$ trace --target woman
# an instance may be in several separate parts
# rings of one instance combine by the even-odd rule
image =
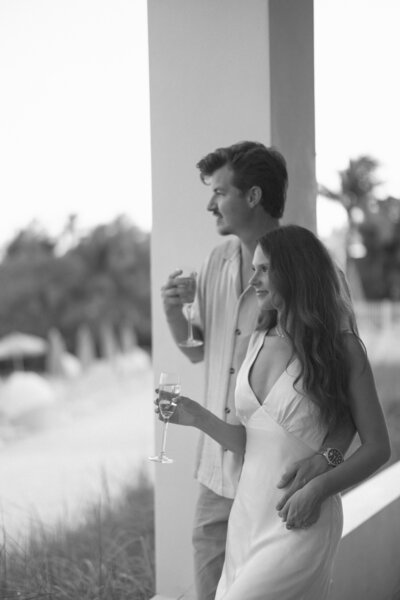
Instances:
[[[253,260],[253,275],[250,281],[256,292],[260,310],[259,324],[251,339],[246,357],[238,375],[236,391],[236,409],[242,425],[229,425],[189,398],[182,397],[171,422],[194,426],[208,434],[227,449],[242,454],[244,458],[242,473],[229,521],[225,562],[215,600],[324,600],[328,594],[334,557],[342,532],[341,502],[338,493],[368,477],[390,458],[390,451],[387,430],[364,347],[357,334],[351,310],[342,295],[337,271],[326,249],[310,231],[298,226],[286,226],[270,232],[259,241]],[[318,451],[329,429],[347,419],[353,420],[361,441],[361,447],[341,464],[316,478],[292,496],[278,513],[277,508],[282,492],[275,487],[280,474],[289,465]],[[320,518],[309,527],[307,521],[311,505],[321,504]],[[294,530],[287,526],[293,517],[303,518],[303,528]]]

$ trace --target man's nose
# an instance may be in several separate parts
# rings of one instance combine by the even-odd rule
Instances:
[[[207,207],[207,211],[213,211],[216,207],[216,202],[214,197],[211,197],[211,198],[208,203]]]

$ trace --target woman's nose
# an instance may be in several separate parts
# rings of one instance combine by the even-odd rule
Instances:
[[[255,271],[250,278],[248,283],[253,286],[256,285],[257,279],[257,274]]]

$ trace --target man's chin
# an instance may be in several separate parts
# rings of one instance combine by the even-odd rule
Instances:
[[[219,235],[224,236],[232,234],[232,231],[225,225],[221,223],[220,225],[217,221],[217,230],[219,234]]]

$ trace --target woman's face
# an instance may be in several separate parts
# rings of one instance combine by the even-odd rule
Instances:
[[[270,279],[270,261],[268,256],[266,256],[259,245],[257,245],[253,258],[252,268],[253,270],[253,274],[248,283],[254,287],[260,309],[264,311],[269,310],[279,310],[279,306],[281,305],[281,298],[279,294]]]

